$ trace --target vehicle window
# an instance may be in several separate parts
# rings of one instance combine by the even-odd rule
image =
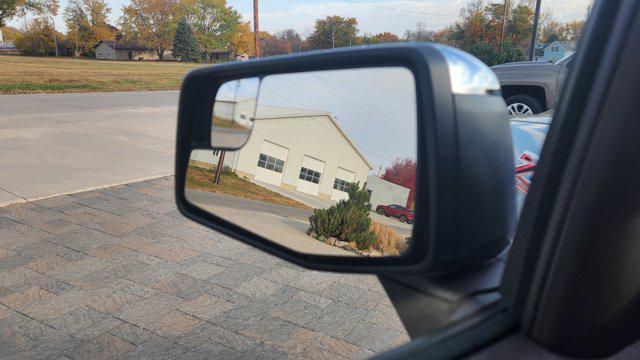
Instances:
[[[165,354],[172,358],[362,358],[386,351],[409,341],[409,336],[377,277],[308,271],[199,226],[180,215],[174,201],[176,113],[181,82],[190,70],[233,62],[319,50],[404,42],[434,42],[467,51],[492,68],[500,82],[512,128],[519,209],[524,203],[544,140],[564,87],[591,4],[590,0],[543,1],[535,30],[536,0],[395,1],[379,0],[252,1],[229,0],[2,0],[0,15],[0,322],[3,332],[2,358],[156,358]],[[417,156],[415,80],[411,72],[403,67],[314,72],[242,79],[225,83],[212,100],[211,143],[191,153],[187,183],[189,200],[212,213],[299,252],[336,254],[346,256],[401,256],[411,243],[414,220]],[[346,219],[356,213],[358,232],[327,220],[330,213]],[[543,88],[528,86],[533,82],[546,84]]]

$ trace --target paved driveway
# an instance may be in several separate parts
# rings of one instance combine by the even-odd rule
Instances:
[[[0,205],[35,199],[53,195],[88,189],[173,173],[178,91],[163,91],[159,92],[127,92],[70,94],[0,95],[0,194]]]
[[[304,270],[204,228],[181,217],[173,204],[172,178],[161,178],[105,189],[63,196],[0,208],[0,358],[53,358],[61,355],[72,359],[107,358],[362,358],[405,342],[409,339],[376,277],[326,273]]]

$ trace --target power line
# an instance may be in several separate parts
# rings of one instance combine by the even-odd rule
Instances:
[[[447,14],[433,13],[417,10],[398,8],[381,5],[363,2],[352,0],[343,0],[345,1],[362,5],[379,8],[383,9],[396,11],[410,13],[414,13],[423,15],[436,16],[445,16],[447,17],[456,16],[458,15]]]

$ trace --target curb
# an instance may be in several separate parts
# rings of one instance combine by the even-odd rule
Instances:
[[[64,192],[32,198],[22,198],[8,201],[4,202],[0,202],[0,208],[12,205],[30,202],[47,199],[59,196],[66,195],[75,194],[90,191],[107,188],[138,182],[156,179],[166,177],[173,176],[176,174],[173,172],[164,174],[156,175],[131,179],[123,181],[111,183],[98,186],[90,187]]]

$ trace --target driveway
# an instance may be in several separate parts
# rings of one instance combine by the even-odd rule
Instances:
[[[0,208],[0,358],[53,358],[65,356],[72,359],[105,358],[141,359],[146,358],[257,358],[362,358],[409,341],[407,334],[377,279],[372,276],[325,273],[306,270],[256,250],[184,219],[174,207],[172,178],[160,178],[110,188],[61,196]]]
[[[178,95],[177,91],[157,92],[128,92],[71,94],[0,95],[0,190],[0,206],[13,203],[81,190],[85,190],[173,173],[176,119]]]

